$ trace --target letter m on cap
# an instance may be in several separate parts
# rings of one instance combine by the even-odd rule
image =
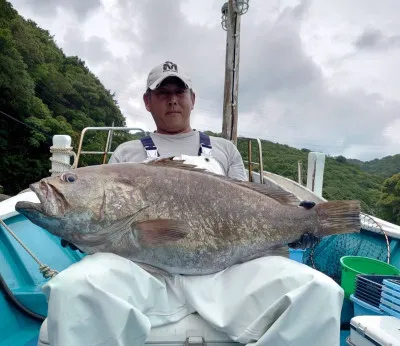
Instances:
[[[178,71],[177,65],[169,61],[166,61],[163,66],[163,72],[167,72],[172,71],[177,73]]]

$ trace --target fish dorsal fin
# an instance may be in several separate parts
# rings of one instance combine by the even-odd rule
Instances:
[[[217,174],[208,170],[204,168],[200,168],[193,164],[185,163],[185,160],[175,160],[171,157],[166,158],[156,159],[142,164],[154,166],[159,166],[184,170],[193,172],[197,172],[215,177],[219,179],[226,180],[234,183],[237,182],[241,182],[240,180],[236,180],[232,178],[222,175]]]
[[[263,184],[253,183],[249,182],[241,181],[236,183],[246,188],[256,191],[277,201],[282,204],[298,206],[300,202],[298,198],[293,194],[277,186],[270,186]]]
[[[176,160],[172,159],[175,157],[168,157],[166,158],[159,158],[143,163],[143,164],[147,165],[156,166],[160,166],[174,168],[186,170],[191,171],[195,171],[207,173],[208,172],[210,172],[203,168],[199,168],[195,165],[186,163],[185,162],[184,160]]]
[[[298,206],[300,201],[295,195],[284,189],[278,186],[261,184],[238,180],[229,177],[216,174],[207,170],[203,168],[198,168],[194,165],[184,163],[184,160],[173,160],[173,157],[168,157],[166,158],[156,159],[152,161],[145,163],[147,165],[154,165],[174,168],[198,172],[209,175],[213,176],[219,179],[225,180],[238,185],[245,188],[255,191],[271,198],[282,204],[285,204]]]

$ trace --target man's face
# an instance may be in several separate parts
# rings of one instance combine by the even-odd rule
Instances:
[[[195,102],[195,95],[180,81],[175,78],[171,78],[165,80],[158,88],[153,91],[152,90],[150,95],[146,94],[143,96],[146,108],[152,115],[156,124],[157,132],[173,134],[191,131],[190,120],[190,115]]]

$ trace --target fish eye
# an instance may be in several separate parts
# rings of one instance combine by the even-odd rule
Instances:
[[[71,173],[65,173],[67,174],[62,174],[60,178],[62,181],[71,183],[75,182],[77,178],[75,174]]]

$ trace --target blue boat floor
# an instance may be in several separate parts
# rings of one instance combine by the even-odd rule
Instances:
[[[37,328],[35,328],[29,327],[31,328],[26,328],[2,341],[0,341],[0,346],[37,346],[38,340],[38,332]]]

